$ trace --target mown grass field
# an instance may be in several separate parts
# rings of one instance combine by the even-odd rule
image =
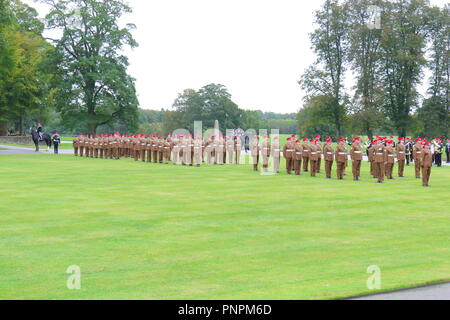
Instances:
[[[382,291],[450,279],[450,212],[449,207],[450,167],[432,169],[431,188],[421,188],[421,181],[413,178],[413,167],[407,168],[407,178],[377,184],[368,175],[368,165],[364,164],[362,181],[354,183],[348,174],[345,181],[325,180],[322,172],[318,177],[278,175],[266,176],[251,171],[251,165],[233,166],[176,167],[172,165],[138,163],[127,159],[119,161],[79,158],[67,155],[0,156],[0,299],[328,299],[368,293],[366,268],[374,264],[381,268]],[[81,290],[68,290],[66,269],[73,264],[81,267]]]

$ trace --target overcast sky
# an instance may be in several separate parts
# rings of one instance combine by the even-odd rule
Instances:
[[[313,11],[321,7],[323,0],[308,1],[296,0],[128,0],[134,11],[123,20],[136,24],[137,28],[133,33],[139,44],[138,48],[126,51],[130,62],[130,74],[135,77],[140,106],[146,109],[169,108],[179,93],[188,88],[197,89],[209,83],[220,83],[227,87],[233,99],[241,108],[288,113],[297,111],[301,107],[304,94],[297,83],[304,69],[316,59],[311,50],[308,35],[313,29]],[[24,1],[37,9],[43,17],[47,11],[45,7],[30,0]],[[447,0],[432,0],[433,4],[444,5]]]

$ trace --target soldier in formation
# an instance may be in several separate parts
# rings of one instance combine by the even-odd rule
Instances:
[[[131,158],[137,161],[167,164],[171,161],[175,165],[194,166],[199,167],[203,163],[222,165],[227,164],[240,164],[242,146],[240,137],[234,136],[211,136],[204,140],[200,137],[194,137],[190,135],[176,135],[172,137],[170,133],[165,138],[156,134],[151,135],[139,134],[131,136],[116,132],[112,134],[102,134],[98,137],[80,134],[73,139],[74,155],[78,157],[109,159]],[[327,137],[323,146],[319,135],[312,139],[305,138],[301,140],[292,134],[282,147],[277,136],[272,139],[266,134],[261,139],[257,136],[252,137],[250,145],[250,158],[256,172],[261,160],[263,172],[269,172],[269,163],[273,160],[273,173],[279,173],[281,157],[285,157],[287,174],[301,175],[302,171],[309,172],[312,178],[320,173],[322,158],[324,162],[326,179],[331,179],[334,162],[336,165],[336,177],[340,180],[344,179],[348,160],[351,160],[353,180],[358,181],[361,177],[361,166],[364,153],[362,139],[358,137],[354,138],[348,151],[348,139],[340,138],[338,144],[334,148],[332,137]],[[414,152],[410,158],[414,162],[416,178],[422,180],[424,186],[428,186],[432,163],[439,165],[436,155],[439,151],[438,147],[444,150],[441,139],[435,139],[429,143],[427,139],[416,138],[413,145],[411,138],[399,138],[397,143],[385,137],[378,137],[372,141],[370,139],[365,145],[370,167],[370,173],[379,183],[383,183],[386,178],[392,181],[396,162],[398,166],[398,177],[404,177],[404,167],[408,160],[408,143]],[[445,147],[450,150],[450,139]]]

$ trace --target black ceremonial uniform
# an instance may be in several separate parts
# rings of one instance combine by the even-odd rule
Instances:
[[[60,136],[56,134],[52,137],[52,141],[54,146],[54,153],[57,154],[59,153],[59,146],[61,142]]]

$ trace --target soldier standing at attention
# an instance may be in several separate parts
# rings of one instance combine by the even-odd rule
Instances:
[[[89,157],[89,135],[85,135],[83,138],[83,143],[84,157]]]
[[[185,140],[185,147],[183,151],[184,152],[185,160],[186,165],[192,166],[193,147],[192,134],[189,134],[187,138]]]
[[[112,159],[113,157],[113,144],[114,144],[113,140],[113,136],[111,133],[108,137],[108,147],[107,151],[108,149],[107,156],[108,154],[107,158],[109,159]]]
[[[168,164],[170,157],[171,150],[170,145],[171,145],[170,142],[169,142],[163,138],[161,143],[162,143],[163,150],[162,155],[162,163],[164,164]],[[200,157],[201,159],[201,154]]]
[[[217,137],[218,139],[219,140],[215,141],[215,163],[218,165],[223,165],[223,160],[224,142],[222,141],[222,137]]]
[[[104,141],[103,134],[100,134],[98,144],[99,144],[98,149],[99,147],[99,158],[102,159],[103,159],[104,155],[103,153],[104,149],[104,145],[103,147]]]
[[[310,140],[311,144],[309,148],[310,171],[310,175],[311,177],[315,177],[316,176],[317,162],[319,156],[318,152],[319,146],[316,145],[316,140],[314,139],[312,139]]]
[[[58,154],[59,146],[61,142],[61,139],[59,135],[58,131],[55,130],[53,136],[52,135],[52,140],[54,147],[54,153],[57,154]]]
[[[83,145],[84,143],[84,135],[81,133],[80,133],[77,139],[77,141],[79,152],[79,156],[82,157],[83,157],[84,149],[83,151],[84,147]]]
[[[89,135],[86,140],[86,146],[87,152],[86,157],[90,158],[91,156],[92,158],[92,135]]]
[[[303,170],[304,172],[308,172],[309,156],[309,147],[308,143],[309,139],[308,138],[304,138],[303,141]]]
[[[303,147],[301,144],[301,140],[299,139],[295,141],[293,157],[293,168],[295,172],[296,175],[301,175],[302,164],[303,152]]]
[[[173,145],[173,141],[171,133],[169,133],[171,132],[167,133],[167,137],[165,141],[169,144],[169,145],[170,153],[169,151],[168,161],[172,160],[171,159],[171,150]]]
[[[96,137],[94,139],[93,149],[94,147],[94,157],[97,158],[99,157],[99,139],[100,138]]]
[[[221,141],[220,139],[222,146],[223,154],[222,163],[223,165],[226,164],[227,155],[226,144],[226,137],[224,136],[222,136]]]
[[[443,166],[442,165],[442,155],[444,146],[441,138],[436,138],[434,144],[435,142],[435,164],[439,167]]]
[[[190,166],[193,166],[194,150],[195,137],[194,139],[191,133],[190,135],[190,144],[191,158],[191,162]],[[224,151],[225,153],[225,148]]]
[[[202,141],[200,137],[197,137],[194,142],[194,166],[199,167],[201,166],[202,158]]]
[[[316,162],[316,173],[320,173],[321,169],[321,165],[322,153],[323,147],[321,141],[321,137],[322,136],[318,135],[316,137],[316,142],[315,142],[318,147],[317,150],[318,154],[318,158]]]
[[[422,156],[422,150],[421,139],[417,137],[416,142],[413,148],[413,157],[415,165],[415,170],[416,178],[419,179],[421,178],[420,173],[421,167],[421,163],[420,163]]]
[[[346,143],[346,139],[342,137],[341,137],[338,145],[336,149],[336,153],[337,171],[337,179],[339,180],[343,180],[344,172],[347,160],[348,160]]]
[[[375,171],[377,175],[378,181],[377,179],[377,183],[382,183],[384,182],[385,170],[385,164],[387,160],[386,152],[385,147],[381,142],[380,140],[376,140],[376,144],[373,147],[375,151],[374,158]]]
[[[152,155],[153,145],[153,138],[151,134],[147,134],[147,135],[145,143],[146,156],[146,160],[148,163],[152,163],[153,159],[153,153]]]
[[[387,160],[386,165],[386,175],[389,180],[393,180],[393,169],[395,161],[395,157],[394,146],[393,148],[394,141],[392,140],[387,140],[386,143],[387,144],[386,149]]]
[[[179,146],[179,140],[177,135],[175,135],[173,136],[172,145],[172,159],[173,165],[177,165],[178,164]]]
[[[293,161],[294,152],[295,148],[294,142],[292,141],[292,137],[288,137],[290,138],[287,138],[287,142],[284,146],[283,150],[283,154],[286,160],[286,168],[287,174],[291,174],[292,167]]]
[[[396,147],[396,151],[398,162],[398,176],[400,177],[404,177],[404,171],[406,156],[406,148],[404,142],[404,138],[401,137],[398,139],[398,143]]]
[[[350,154],[352,162],[352,167],[353,179],[354,181],[358,181],[360,177],[360,172],[361,164],[363,157],[363,152],[362,147],[360,143],[360,138],[356,137],[353,142],[352,146],[351,147]]]
[[[138,137],[136,134],[133,138],[133,144],[132,142],[133,148],[134,160],[137,161],[139,160],[140,154],[139,148],[140,148]]]
[[[270,141],[267,134],[266,133],[263,137],[263,140],[261,144],[261,153],[263,165],[263,170],[264,172],[268,172],[268,168],[271,151],[271,146]]]
[[[213,164],[214,161],[213,156],[213,148],[214,150],[213,141],[213,136],[209,136],[208,139],[205,144],[206,163],[209,164]]]
[[[153,133],[152,142],[152,149],[151,147],[152,159],[153,163],[157,163],[158,161],[158,149],[157,134],[155,133]]]
[[[326,139],[326,143],[323,150],[324,154],[325,168],[326,177],[327,179],[331,179],[331,175],[333,162],[334,158],[334,150],[332,145],[332,141],[331,137],[327,137]]]
[[[250,148],[251,148],[251,153],[253,164],[253,169],[254,171],[258,171],[259,157],[260,150],[259,143],[259,138],[258,136],[254,136],[252,140]]]
[[[140,137],[139,142],[140,140],[140,157],[142,162],[145,162],[146,160],[147,142],[146,136],[145,134],[141,134]]]
[[[430,149],[430,145],[427,141],[426,143],[424,143],[422,152],[423,152],[421,160],[422,176],[422,185],[425,187],[429,187],[429,180],[431,172],[432,162],[432,153]]]
[[[74,155],[76,157],[78,156],[79,148],[79,136],[78,136],[74,137],[74,138],[72,142],[73,143]]]
[[[163,162],[164,153],[165,149],[165,141],[163,137],[164,136],[159,136],[158,139],[158,163],[162,164]],[[192,147],[192,153],[193,151],[193,145]],[[191,165],[192,167],[192,162]]]
[[[272,145],[271,154],[272,157],[274,162],[274,173],[279,173],[280,161],[280,145],[278,137],[274,137]],[[239,136],[238,139],[239,140],[240,140]]]
[[[371,143],[367,150],[368,150],[368,158],[370,166],[370,173],[374,179],[378,176],[377,175],[375,172],[374,158],[375,154],[375,145],[377,140],[375,140],[371,142]]]
[[[121,139],[119,131],[114,134],[113,141],[113,158],[114,160],[118,160],[120,159],[120,155]],[[145,162],[145,159],[144,160]]]
[[[236,156],[235,162],[236,164],[240,164],[241,152],[242,148],[241,139],[239,136],[235,136],[235,158]]]
[[[228,160],[227,163],[229,164],[233,164],[234,155],[234,151],[235,147],[234,145],[235,143],[233,137],[234,136],[228,136],[226,141],[227,159]]]

